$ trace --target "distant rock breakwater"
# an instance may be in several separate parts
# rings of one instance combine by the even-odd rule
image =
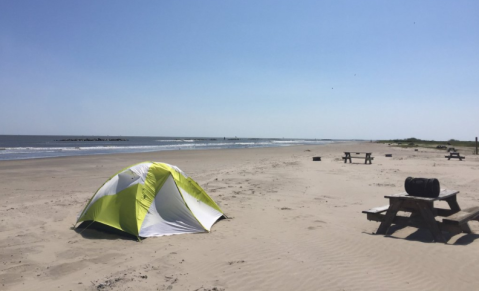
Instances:
[[[84,138],[75,138],[73,139],[66,139],[56,140],[54,141],[67,142],[96,142],[115,141],[130,141],[127,139],[121,139],[117,138],[113,139],[93,138],[89,139],[91,138],[82,139]]]

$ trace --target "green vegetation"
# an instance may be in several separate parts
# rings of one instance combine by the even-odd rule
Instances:
[[[446,141],[423,140],[412,137],[412,138],[403,139],[383,140],[377,141],[380,143],[385,143],[390,144],[395,146],[406,147],[418,147],[433,148],[437,148],[437,146],[445,146],[445,148],[450,147],[470,147],[475,148],[475,141],[461,141],[453,139]]]

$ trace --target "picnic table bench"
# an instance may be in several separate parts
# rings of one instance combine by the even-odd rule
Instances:
[[[368,220],[382,222],[375,234],[381,234],[386,235],[391,225],[392,224],[417,227],[419,228],[424,227],[429,228],[435,241],[446,243],[442,231],[447,231],[453,234],[463,233],[470,233],[472,232],[468,224],[470,220],[479,220],[479,207],[473,207],[461,210],[457,202],[457,195],[460,191],[452,190],[446,190],[442,189],[438,197],[433,198],[413,196],[408,195],[406,192],[384,196],[389,199],[390,204],[363,211],[367,216]],[[434,201],[446,201],[451,209],[434,208]],[[398,211],[410,212],[410,216],[397,216]],[[441,217],[439,221],[435,220],[437,216]]]
[[[360,154],[364,154],[364,156],[351,156],[351,152],[344,152],[345,156],[341,158],[343,159],[345,163],[349,160],[350,164],[352,162],[351,159],[354,158],[359,158],[364,159],[366,165],[369,161],[369,164],[373,164],[372,163],[371,161],[375,158],[370,156],[373,153],[367,152],[352,152],[359,155]]]
[[[461,162],[463,158],[464,160],[465,158],[464,156],[460,156],[459,152],[450,152],[448,156],[445,156],[446,159],[447,157],[449,161],[452,158],[456,158],[460,160]]]

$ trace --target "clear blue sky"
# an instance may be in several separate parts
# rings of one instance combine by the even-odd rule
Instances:
[[[154,136],[210,136],[379,139],[384,138],[462,139],[472,141],[479,132],[479,1],[412,1],[356,1],[321,0],[301,1],[222,0],[214,1],[105,1],[42,1],[0,0],[0,134],[123,135]]]

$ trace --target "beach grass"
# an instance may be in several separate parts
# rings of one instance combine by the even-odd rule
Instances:
[[[437,148],[437,146],[442,146],[451,147],[469,147],[473,148],[477,145],[475,141],[463,141],[452,139],[446,141],[424,140],[419,139],[415,138],[408,138],[406,139],[379,140],[378,142],[388,144],[392,146],[396,146],[406,148],[414,147],[433,148]]]

